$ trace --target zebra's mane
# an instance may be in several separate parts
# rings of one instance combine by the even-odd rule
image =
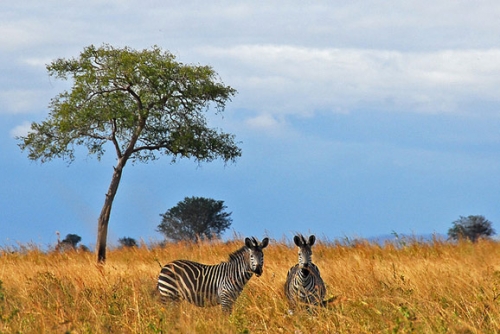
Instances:
[[[228,262],[236,261],[238,259],[249,249],[247,246],[242,246],[241,248],[235,251],[229,255],[229,260]]]

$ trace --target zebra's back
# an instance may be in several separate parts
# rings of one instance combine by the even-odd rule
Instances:
[[[163,301],[184,299],[198,306],[214,306],[220,303],[218,296],[219,279],[224,276],[217,272],[222,270],[221,265],[207,265],[186,260],[176,260],[164,266],[161,271],[158,280],[158,287]]]

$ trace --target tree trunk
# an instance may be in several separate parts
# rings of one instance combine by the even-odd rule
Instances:
[[[108,225],[113,201],[117,192],[119,184],[121,179],[123,167],[124,167],[126,160],[122,158],[118,160],[117,166],[114,169],[111,182],[107,193],[106,194],[104,204],[101,211],[100,215],[98,219],[98,228],[96,248],[97,256],[97,263],[104,263],[106,259],[106,251],[107,239]]]

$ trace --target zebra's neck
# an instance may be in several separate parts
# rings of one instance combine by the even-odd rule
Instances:
[[[252,277],[253,273],[250,267],[249,250],[245,245],[243,247],[229,255],[229,260],[227,264],[237,276],[243,278],[247,281]]]
[[[310,270],[306,268],[303,268],[299,270],[300,276],[303,278],[307,278],[309,276],[310,272]]]
[[[316,274],[316,267],[312,264],[310,264],[308,268],[302,268],[298,270],[298,275],[297,275],[300,281],[304,283],[305,282],[309,282],[315,278]]]

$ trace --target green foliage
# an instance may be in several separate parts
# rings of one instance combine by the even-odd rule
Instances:
[[[479,215],[471,215],[467,217],[460,216],[460,218],[453,222],[453,227],[448,230],[448,235],[450,239],[454,240],[467,239],[475,243],[479,238],[488,238],[496,233],[492,227],[492,223],[483,216]]]
[[[161,214],[162,218],[162,222],[158,226],[158,231],[165,235],[166,239],[178,241],[183,240],[195,241],[199,238],[204,239],[220,238],[221,233],[225,230],[230,227],[232,220],[230,217],[231,214],[224,211],[227,207],[224,205],[224,201],[211,199],[200,197],[187,197],[175,206],[168,210],[165,214]]]
[[[213,104],[218,112],[224,110],[226,102],[236,93],[234,89],[218,81],[218,76],[211,67],[187,65],[175,61],[175,56],[155,46],[150,50],[118,49],[106,44],[98,48],[91,46],[85,48],[78,59],[57,59],[46,67],[50,75],[62,80],[73,79],[72,90],[63,92],[51,100],[49,118],[39,123],[32,123],[31,130],[26,137],[19,137],[21,150],[28,150],[29,159],[45,162],[57,157],[73,161],[75,146],[84,145],[90,155],[96,154],[98,160],[105,153],[105,143],[112,143],[118,157],[138,161],[157,160],[156,152],[172,156],[173,160],[180,157],[193,158],[199,161],[210,161],[220,157],[226,161],[233,160],[242,154],[234,141],[234,136],[208,127],[204,113]]]

